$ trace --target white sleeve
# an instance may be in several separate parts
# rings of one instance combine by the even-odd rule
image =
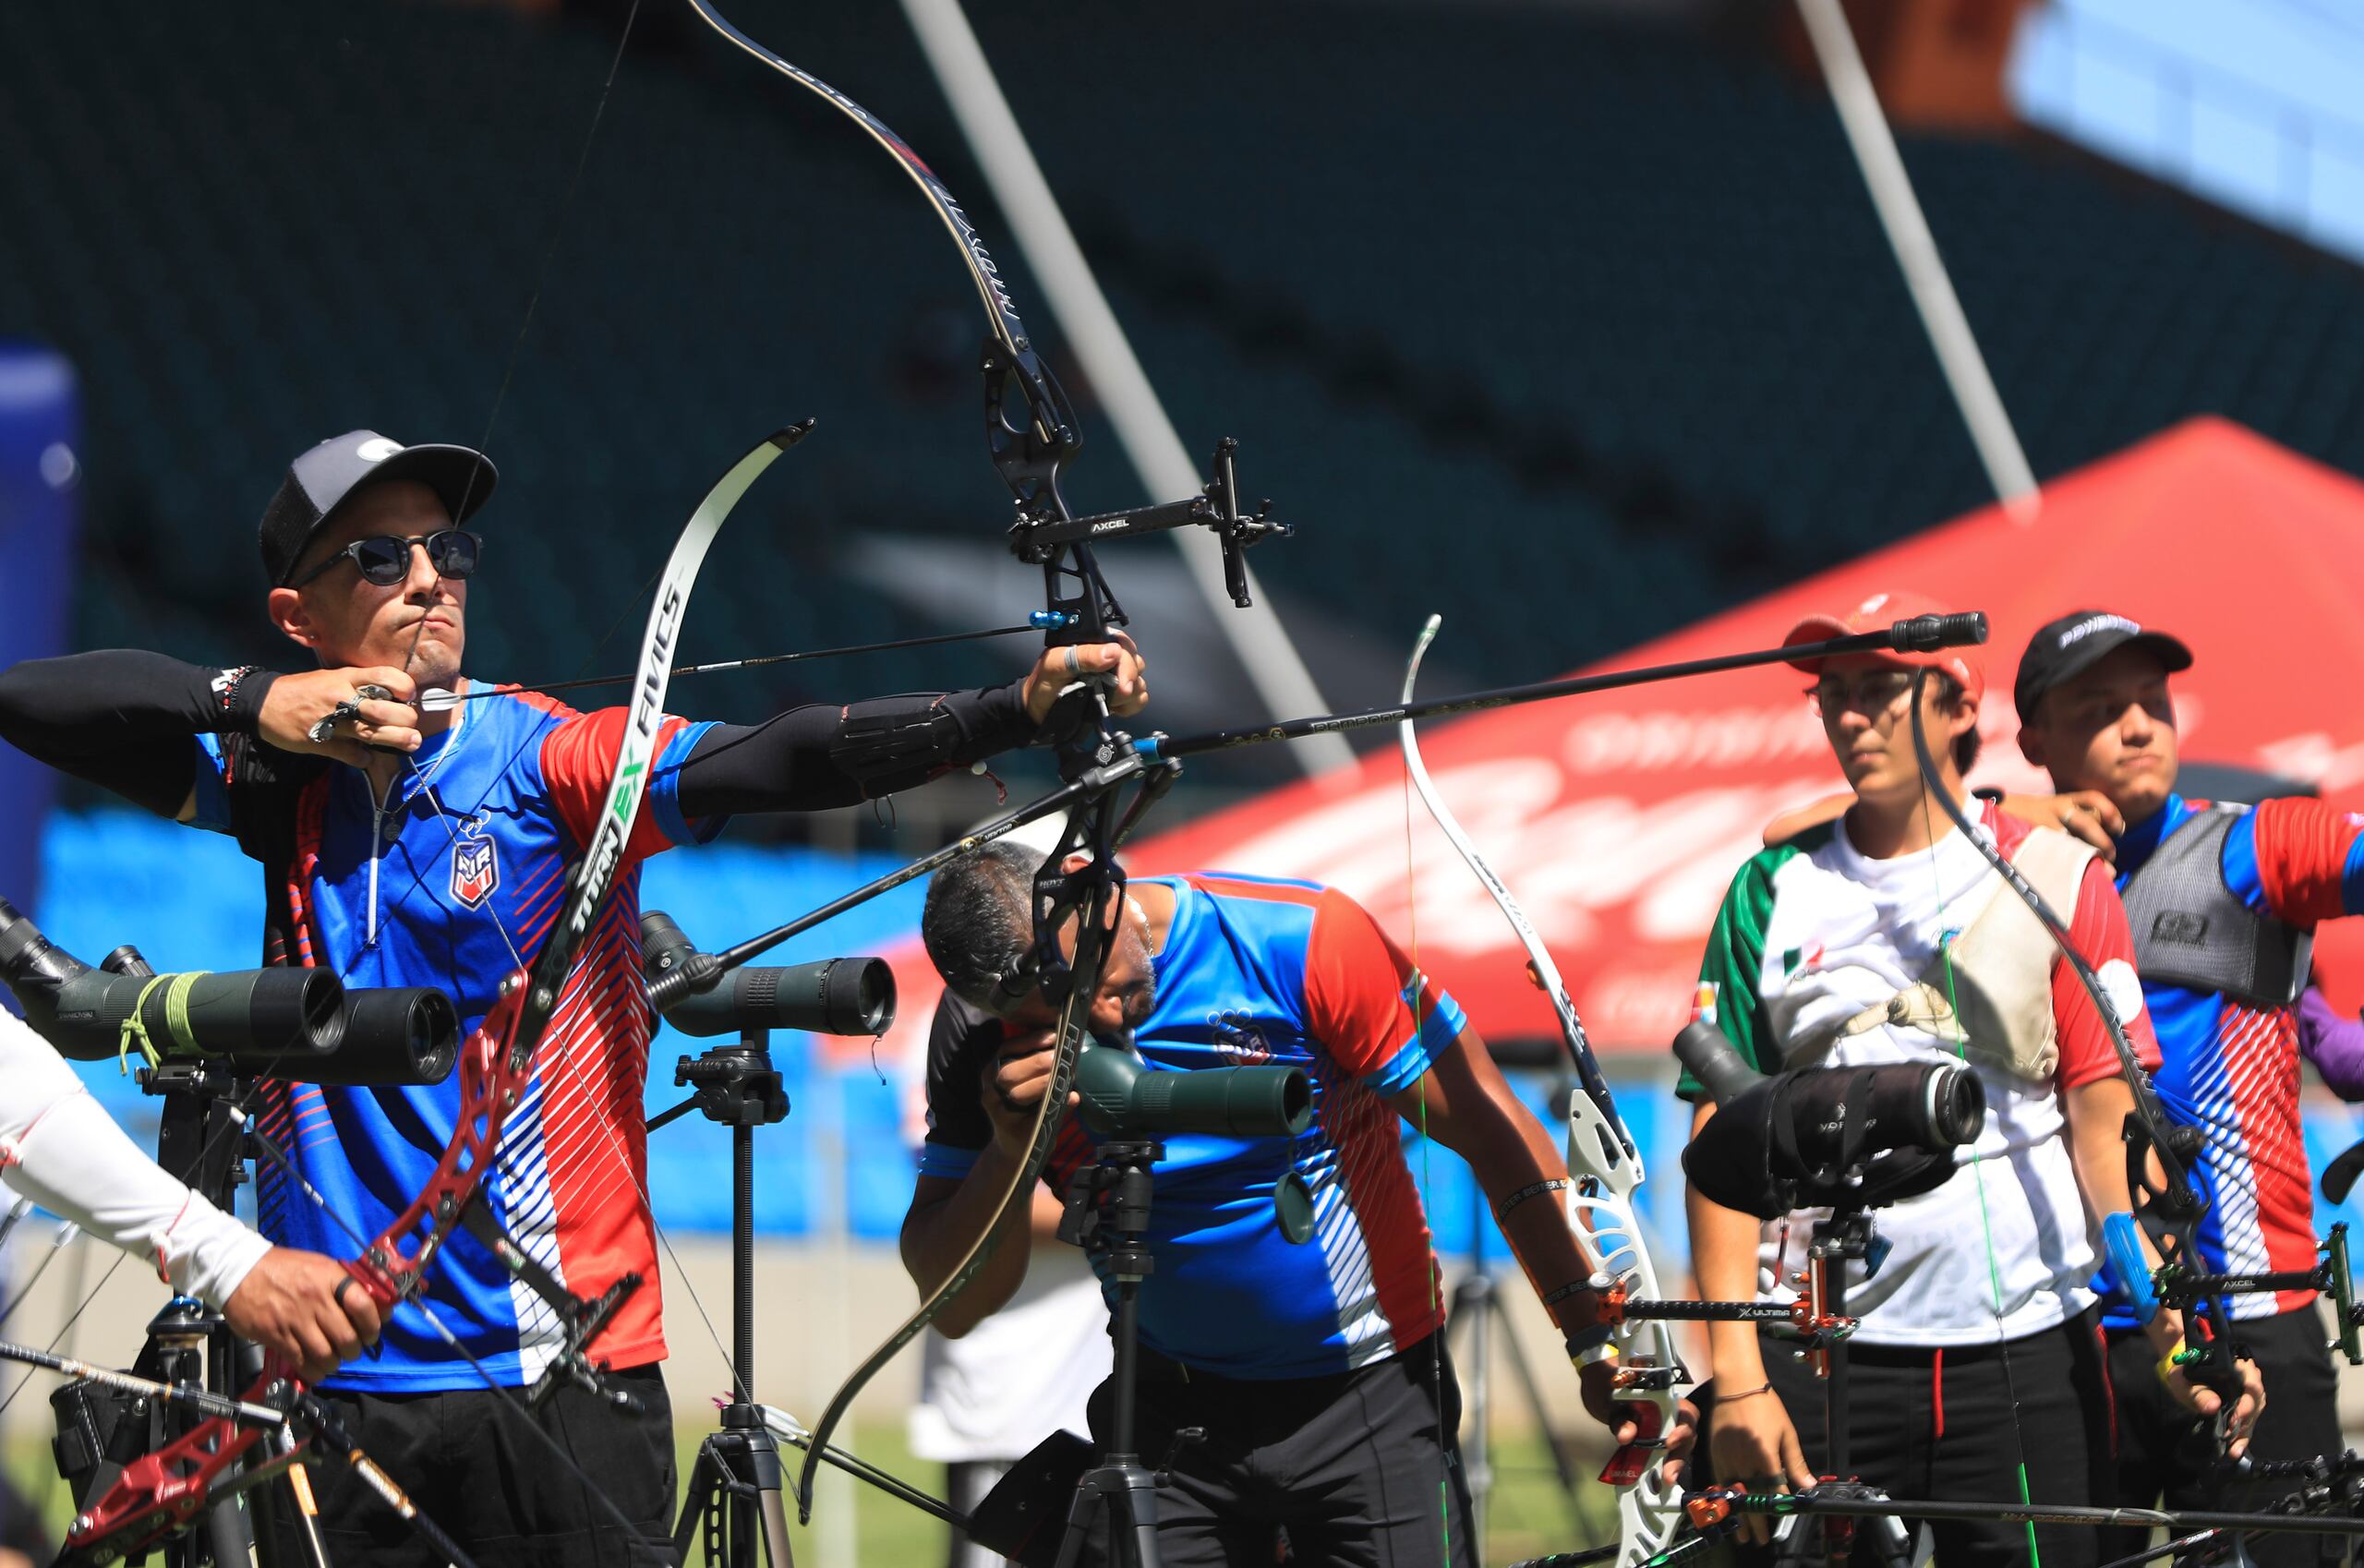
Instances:
[[[151,1260],[173,1287],[220,1307],[271,1245],[159,1167],[135,1146],[50,1044],[15,1016],[0,1011],[0,1182],[124,1250]]]

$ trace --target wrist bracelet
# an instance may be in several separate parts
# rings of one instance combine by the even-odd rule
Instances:
[[[1755,1388],[1729,1394],[1719,1394],[1715,1403],[1721,1405],[1736,1402],[1740,1400],[1772,1392],[1774,1385],[1768,1381]]]
[[[1509,1214],[1526,1201],[1547,1193],[1565,1190],[1572,1185],[1566,1178],[1547,1178],[1516,1190],[1500,1203],[1493,1212],[1498,1224],[1505,1220]]]
[[[253,735],[259,732],[260,706],[264,695],[279,676],[256,665],[223,669],[209,682],[217,701],[222,732]]]

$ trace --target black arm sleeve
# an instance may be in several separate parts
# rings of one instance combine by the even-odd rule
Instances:
[[[921,694],[880,698],[839,707],[814,705],[790,709],[758,726],[718,725],[700,740],[680,771],[677,788],[681,813],[690,819],[747,812],[811,811],[848,805],[911,787],[1032,740],[1036,730],[1022,702],[1022,681],[1004,687],[952,694]]]
[[[1005,1036],[1000,1021],[947,991],[941,997],[931,1024],[925,1086],[927,1119],[926,1144],[955,1152],[958,1164],[983,1152],[993,1140],[993,1125],[982,1104],[982,1077]]]
[[[55,658],[26,661],[0,672],[0,739],[53,767],[115,792],[162,815],[177,814],[194,782],[194,736],[208,733],[252,735],[263,692],[274,676],[256,669],[230,681],[224,672],[137,650],[103,650]]]

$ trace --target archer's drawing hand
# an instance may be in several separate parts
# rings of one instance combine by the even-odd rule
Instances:
[[[379,1337],[381,1321],[378,1304],[340,1262],[320,1254],[275,1246],[262,1256],[223,1306],[223,1318],[234,1333],[296,1365],[308,1383],[326,1376]]]
[[[1740,1484],[1754,1492],[1784,1493],[1811,1487],[1815,1478],[1804,1460],[1795,1430],[1777,1393],[1769,1391],[1719,1398],[1710,1417],[1709,1448],[1718,1481]],[[1759,1544],[1769,1539],[1773,1522],[1763,1514],[1744,1514],[1738,1519],[1742,1539]]]
[[[1026,1030],[1006,1039],[993,1061],[981,1075],[982,1104],[994,1128],[995,1141],[1012,1161],[1021,1160],[1029,1145],[1038,1110],[1048,1088],[1055,1063],[1055,1031]],[[1067,1104],[1076,1104],[1080,1097],[1070,1090]]]
[[[1149,699],[1145,678],[1146,663],[1129,635],[1119,630],[1105,643],[1065,645],[1046,648],[1026,678],[1023,696],[1029,715],[1038,726],[1046,719],[1058,696],[1079,680],[1104,675],[1110,715],[1127,718],[1141,710]]]
[[[353,766],[366,766],[371,748],[413,753],[422,744],[416,683],[409,674],[392,666],[320,669],[278,676],[265,692],[258,718],[259,736],[271,746],[298,754],[325,754]],[[342,718],[324,742],[310,739],[314,727],[347,704],[356,710],[356,716]],[[391,693],[392,701],[361,700],[360,687],[373,686]]]

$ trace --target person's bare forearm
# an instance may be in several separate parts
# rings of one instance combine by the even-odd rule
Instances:
[[[1686,1185],[1685,1207],[1697,1294],[1702,1300],[1754,1300],[1756,1297],[1761,1225],[1753,1216],[1718,1205]],[[1711,1321],[1707,1326],[1711,1372],[1719,1390],[1755,1388],[1767,1381],[1761,1351],[1754,1324]],[[1714,1112],[1704,1104],[1695,1117],[1693,1138]]]
[[[2114,1212],[2130,1212],[2134,1205],[2125,1164],[2124,1123],[2134,1105],[2133,1093],[2122,1078],[2110,1077],[2067,1091],[2062,1096],[2073,1167],[2097,1236],[2099,1218]],[[2146,1335],[2163,1353],[2181,1337],[2181,1313],[2163,1308],[2145,1327]],[[2136,1231],[2147,1261],[2154,1267],[2158,1260],[2148,1235],[2138,1225]]]
[[[1596,1267],[1567,1222],[1564,1192],[1548,1184],[1567,1179],[1565,1162],[1554,1140],[1516,1098],[1474,1033],[1465,1033],[1455,1048],[1442,1055],[1396,1108],[1465,1161],[1494,1211],[1499,1226],[1537,1293],[1565,1333],[1590,1327],[1574,1311],[1577,1302],[1558,1293],[1589,1279]]]
[[[988,1146],[955,1190],[937,1201],[915,1201],[901,1228],[901,1260],[923,1298],[933,1294],[954,1271],[983,1229],[1018,1166],[996,1144]],[[1031,1248],[1028,1235],[1033,1205],[1014,1203],[1000,1219],[990,1253],[977,1276],[947,1305],[933,1325],[947,1337],[959,1338],[1007,1302],[1025,1280]]]

